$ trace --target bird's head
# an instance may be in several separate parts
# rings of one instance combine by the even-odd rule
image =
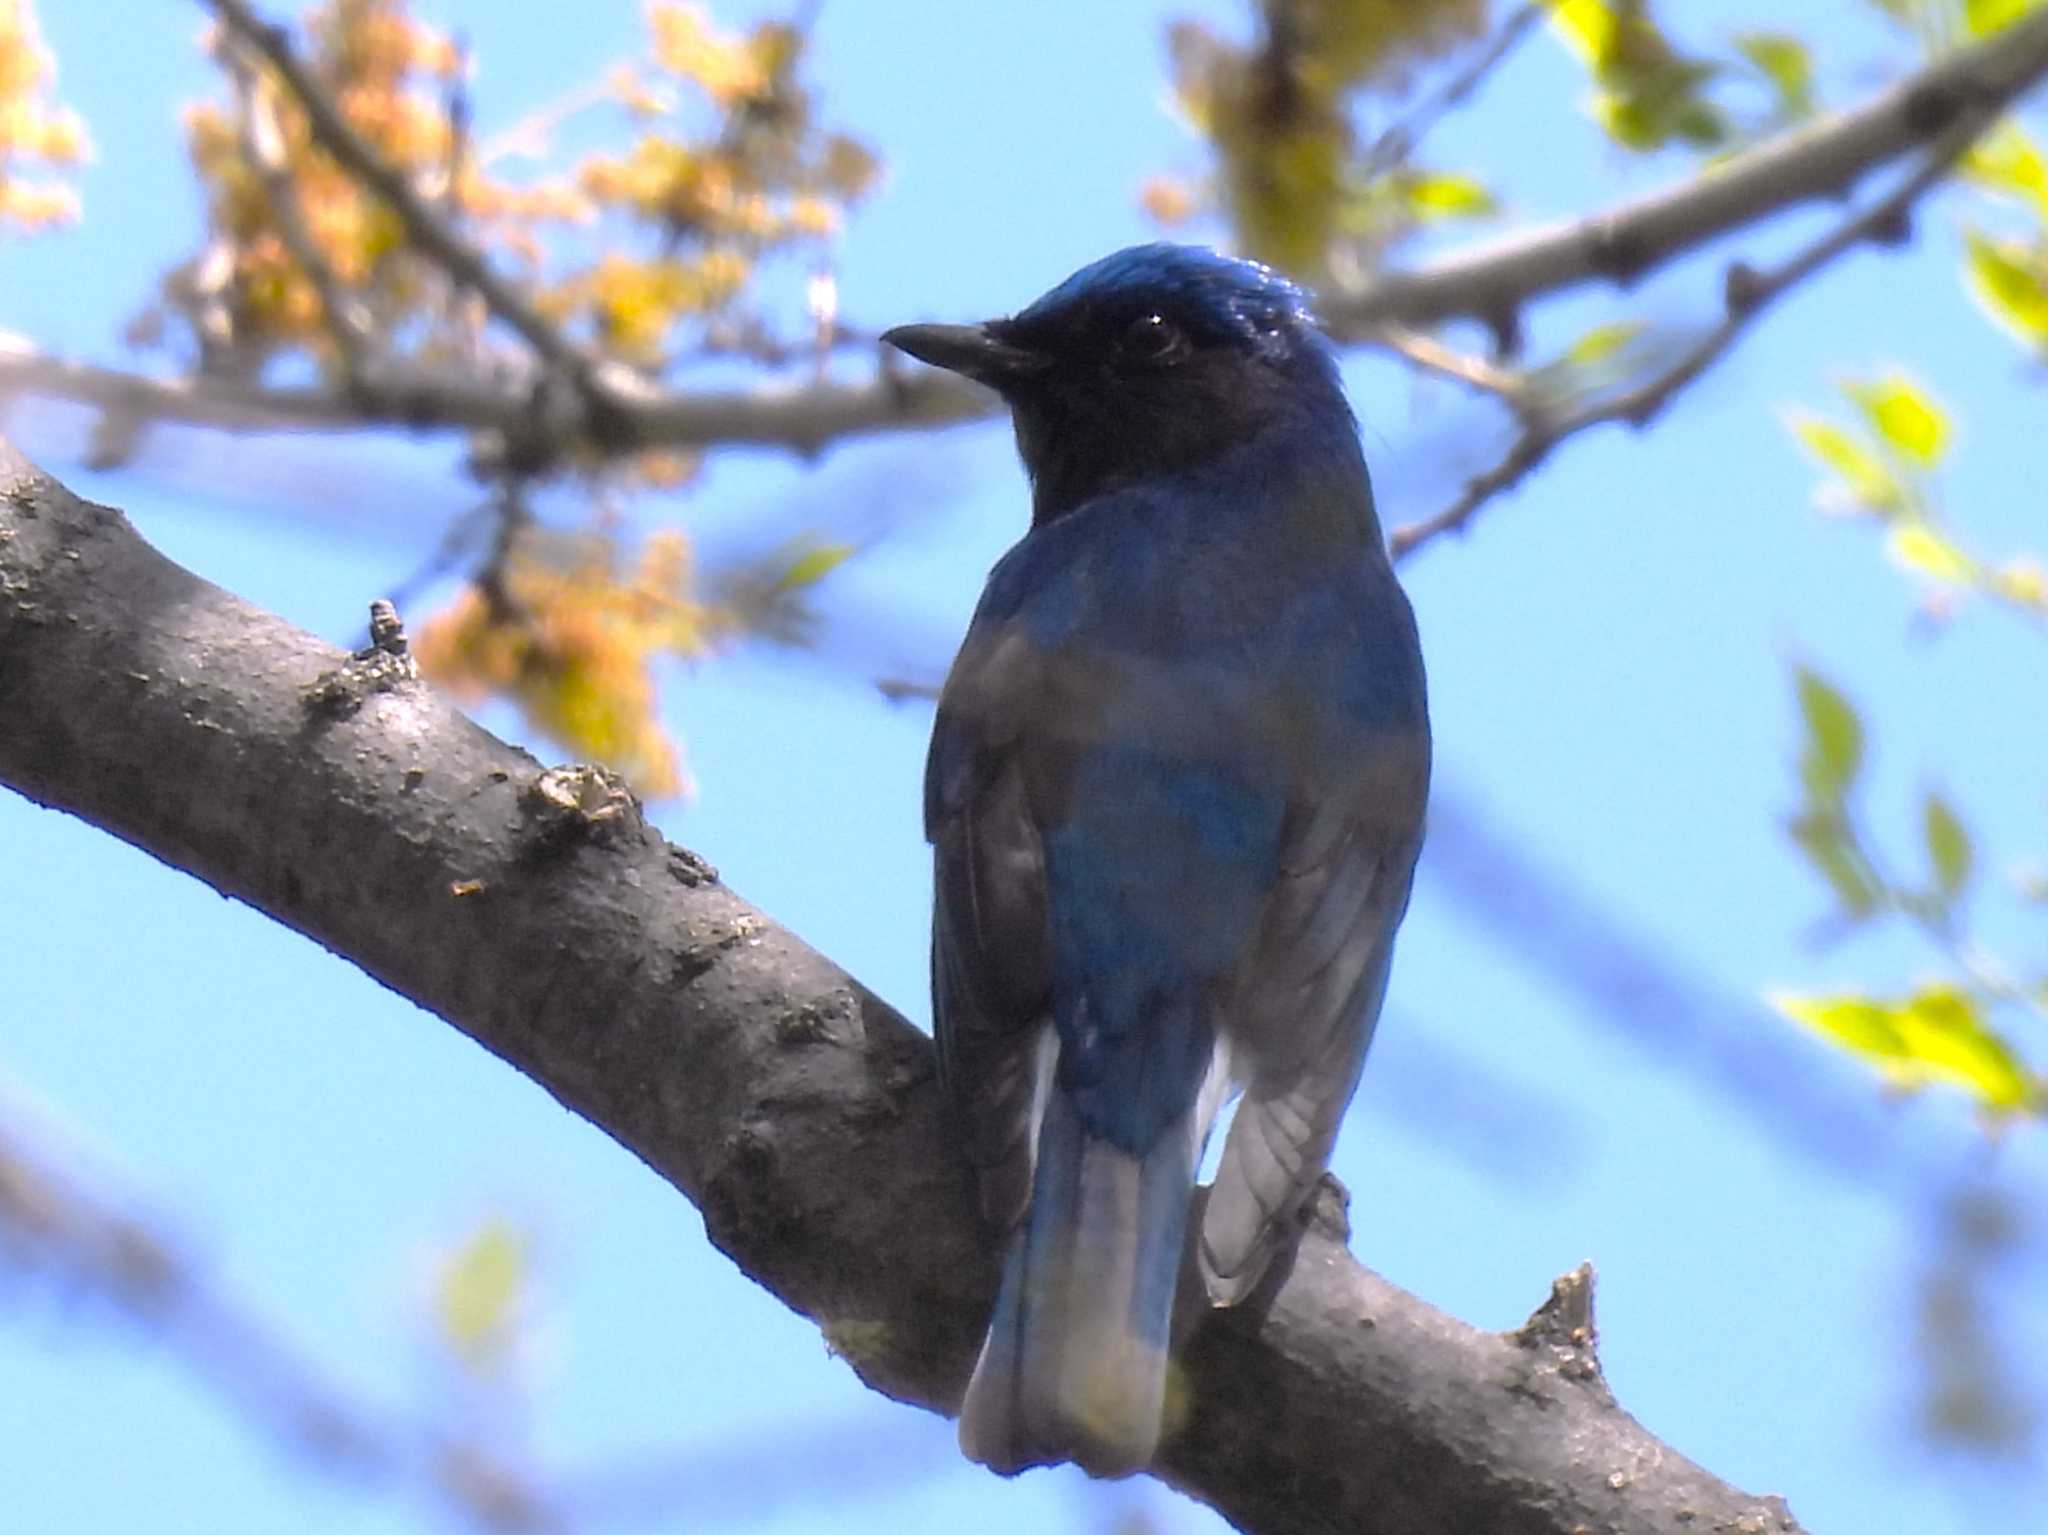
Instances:
[[[1187,469],[1276,428],[1336,432],[1355,442],[1355,428],[1330,353],[1298,287],[1264,266],[1195,247],[1153,243],[1120,251],[1089,265],[1013,316],[976,325],[908,325],[885,332],[883,339],[924,362],[962,374],[997,391],[1012,408],[1022,458],[1035,487],[1034,522],[1042,523],[1105,491],[1147,477]]]

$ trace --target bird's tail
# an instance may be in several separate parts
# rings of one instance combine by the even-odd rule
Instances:
[[[1095,1476],[1119,1477],[1144,1469],[1153,1458],[1166,1409],[1170,1331],[1196,1161],[1197,1129],[1185,1122],[1169,1127],[1148,1153],[1134,1154],[1087,1132],[1061,1090],[1047,1093],[1029,1213],[1007,1259],[994,1317],[961,1408],[960,1442],[967,1456],[1005,1474],[1071,1459]]]

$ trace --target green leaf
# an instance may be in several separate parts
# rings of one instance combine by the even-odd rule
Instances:
[[[2035,6],[2036,0],[1964,0],[1964,18],[1970,34],[1981,37],[2003,29],[2019,19]]]
[[[1795,671],[1797,695],[1807,734],[1802,759],[1802,775],[1817,798],[1836,801],[1851,787],[1863,764],[1864,732],[1857,713],[1846,697],[1812,669],[1802,666]]]
[[[1854,842],[1847,823],[1840,815],[1807,813],[1796,817],[1788,825],[1788,834],[1831,887],[1845,915],[1860,923],[1879,909],[1883,894],[1869,876],[1866,864]]]
[[[1552,0],[1548,8],[1553,26],[1585,63],[1599,88],[1592,103],[1595,117],[1612,138],[1630,149],[1653,150],[1677,139],[1698,147],[1714,147],[1730,137],[1726,117],[1705,95],[1703,87],[1721,71],[1714,63],[1686,57],[1675,49],[1652,18],[1647,0]]]
[[[1839,425],[1805,412],[1792,412],[1786,422],[1808,454],[1833,471],[1856,506],[1881,513],[1897,511],[1906,501],[1905,489],[1896,471],[1883,458]]]
[[[1940,794],[1929,791],[1923,802],[1923,824],[1925,841],[1938,887],[1951,900],[1963,891],[1972,873],[1973,847],[1969,834],[1952,808]]]
[[[1809,116],[1814,108],[1812,63],[1810,52],[1803,40],[1790,33],[1761,31],[1737,34],[1732,40],[1735,47],[1771,84],[1778,100],[1779,114],[1786,120]]]
[[[2048,345],[2048,263],[2040,250],[2021,241],[1994,239],[1975,229],[1965,229],[1966,261],[1972,292],[1994,320],[2036,348]]]
[[[1843,391],[1855,403],[1876,435],[1907,461],[1926,469],[1938,464],[1947,447],[1950,427],[1945,413],[1911,378],[1895,371],[1875,380],[1847,382]]]
[[[1928,576],[1941,584],[1953,586],[1973,586],[1978,578],[1978,567],[1973,559],[1938,530],[1927,523],[1914,521],[1895,524],[1886,536],[1887,554],[1901,566]]]

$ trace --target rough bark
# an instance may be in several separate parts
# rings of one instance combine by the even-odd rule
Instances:
[[[464,719],[386,649],[350,657],[219,590],[155,554],[116,511],[77,500],[0,443],[0,783],[86,819],[312,938],[459,1028],[643,1158],[701,1209],[709,1237],[753,1277],[812,1320],[868,1384],[898,1399],[949,1412],[962,1389],[996,1274],[945,1131],[929,1042],[883,1002],[726,888],[698,858],[665,842],[610,777],[592,768],[547,769]],[[1345,1251],[1337,1198],[1323,1199],[1292,1269],[1251,1306],[1201,1322],[1185,1352],[1188,1416],[1164,1448],[1157,1473],[1251,1531],[1496,1532],[1788,1532],[1797,1528],[1782,1503],[1733,1490],[1655,1439],[1614,1402],[1595,1360],[1589,1272],[1566,1276],[1526,1328],[1500,1336],[1464,1326],[1364,1270]]]

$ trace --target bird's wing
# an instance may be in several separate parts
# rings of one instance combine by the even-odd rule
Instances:
[[[1212,1301],[1235,1304],[1258,1283],[1328,1159],[1338,1127],[1359,1076],[1384,994],[1395,931],[1405,909],[1417,850],[1427,766],[1426,748],[1402,736],[1381,736],[1363,756],[1369,771],[1294,800],[1284,829],[1280,871],[1225,1005],[1233,1066],[1246,1092],[1227,1139],[1203,1220],[1199,1261]]]
[[[925,818],[934,856],[933,992],[941,1071],[976,1176],[984,1218],[999,1229],[1010,1230],[1021,1216],[1031,1190],[1041,1042],[1051,1021],[1045,862],[1039,827],[1031,814],[1020,733],[1021,715],[1039,684],[1037,654],[1011,627],[993,621],[971,631],[942,696],[927,764]]]

